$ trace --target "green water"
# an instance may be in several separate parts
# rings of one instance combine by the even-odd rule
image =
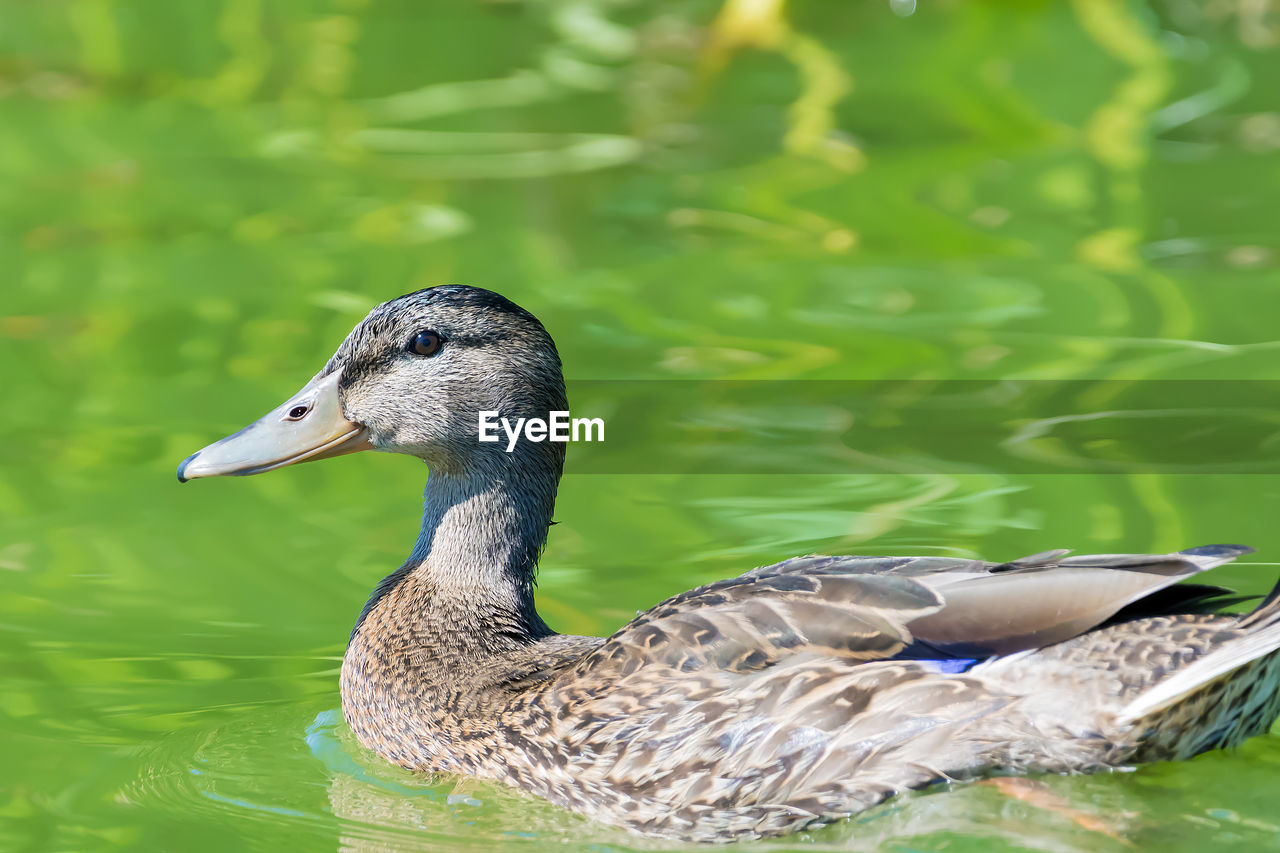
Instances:
[[[610,422],[605,446],[572,448],[539,590],[539,608],[558,631],[606,632],[670,593],[785,557],[808,552],[975,554],[1004,559],[1050,548],[1159,551],[1219,541],[1255,544],[1258,555],[1215,572],[1218,581],[1261,594],[1280,563],[1275,317],[1280,316],[1280,15],[1270,3],[928,3],[904,17],[884,3],[822,0],[789,3],[399,0],[3,0],[0,20],[0,848],[18,850],[613,850],[659,847],[488,784],[402,774],[357,748],[339,717],[336,674],[347,631],[373,584],[402,560],[415,534],[424,467],[407,458],[366,454],[249,479],[176,484],[176,462],[274,406],[311,376],[371,304],[417,287],[456,280],[496,288],[539,315],[559,342],[574,400]],[[982,784],[912,795],[843,825],[751,847],[916,850],[1280,849],[1280,737],[1270,734],[1234,751],[1112,776],[1045,779],[1029,802]]]

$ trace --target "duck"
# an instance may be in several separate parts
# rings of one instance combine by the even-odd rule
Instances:
[[[372,308],[310,382],[269,414],[182,461],[178,480],[247,475],[366,450],[408,454],[428,464],[421,529],[406,561],[375,586],[350,635],[339,676],[343,716],[359,743],[391,764],[425,773],[469,776],[514,786],[593,819],[644,835],[698,842],[730,842],[811,829],[857,814],[907,790],[994,775],[1094,772],[1186,758],[1263,733],[1280,714],[1280,584],[1249,613],[1217,612],[1229,590],[1188,580],[1253,550],[1243,545],[1211,545],[1163,554],[1072,555],[1057,549],[1002,563],[946,556],[798,556],[676,594],[641,613],[606,638],[558,634],[537,613],[534,572],[548,536],[565,457],[563,441],[481,441],[480,413],[499,413],[512,421],[568,410],[561,362],[553,339],[535,316],[494,291],[458,284],[412,292]]]

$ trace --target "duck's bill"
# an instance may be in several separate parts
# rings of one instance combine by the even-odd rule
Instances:
[[[179,465],[177,475],[180,482],[203,477],[251,475],[305,461],[328,458],[371,448],[366,429],[343,417],[337,387],[340,374],[336,372],[314,380],[282,405],[254,423],[190,456]]]

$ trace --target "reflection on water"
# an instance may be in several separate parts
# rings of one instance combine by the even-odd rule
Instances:
[[[412,543],[424,468],[408,459],[368,455],[241,481],[175,485],[175,463],[300,387],[372,304],[416,287],[457,280],[497,288],[537,313],[558,340],[575,407],[607,418],[609,441],[573,447],[541,576],[538,607],[560,631],[604,634],[667,594],[803,552],[976,554],[1003,559],[1063,546],[1092,551],[1163,550],[1227,540],[1257,545],[1257,561],[1224,567],[1214,580],[1256,594],[1270,587],[1280,553],[1274,475],[1280,242],[1275,232],[1280,164],[1280,23],[1273,3],[1040,4],[550,0],[141,3],[137,0],[6,4],[0,34],[0,266],[0,388],[0,849],[389,849],[671,849],[604,829],[502,788],[397,772],[358,749],[333,711],[342,643],[365,596]],[[1114,776],[1050,779],[1022,792],[975,784],[911,795],[869,815],[764,848],[1030,850],[1277,848],[1275,735],[1233,752]]]
[[[1049,381],[1007,380],[993,381],[953,380],[857,381],[809,380],[572,381],[567,385],[575,416],[598,417],[607,423],[606,442],[575,444],[567,468],[572,473],[832,473],[841,472],[1045,474],[1049,473],[1178,474],[1275,473],[1280,467],[1280,384],[1260,381],[1150,380]]]
[[[702,848],[635,836],[595,824],[503,786],[454,777],[424,777],[386,765],[359,748],[334,709],[319,711],[309,723],[299,715],[243,714],[236,725],[175,737],[140,757],[140,775],[120,792],[117,799],[128,806],[253,826],[259,843],[275,838],[331,843],[344,852],[475,849],[544,849],[549,843],[566,850],[693,850]],[[1280,762],[1276,742],[1258,741],[1236,755],[1206,755],[1187,765],[1158,765],[1133,773],[956,783],[905,795],[861,816],[792,838],[774,839],[751,846],[773,849],[813,848],[823,850],[945,849],[988,850],[993,844],[1034,851],[1122,850],[1158,846],[1187,851],[1224,844],[1259,849],[1275,844],[1280,824],[1250,807],[1264,808],[1267,795],[1234,776],[1241,765],[1273,770]],[[264,746],[275,752],[272,767],[263,767]]]

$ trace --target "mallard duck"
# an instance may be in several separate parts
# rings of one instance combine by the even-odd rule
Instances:
[[[421,531],[406,562],[377,585],[355,623],[341,669],[342,712],[359,742],[389,762],[414,770],[471,775],[517,786],[577,812],[645,834],[703,841],[757,838],[820,825],[866,809],[903,790],[987,774],[1091,771],[1190,756],[1264,732],[1280,713],[1280,587],[1245,616],[1204,612],[1224,589],[1180,582],[1252,550],[1222,544],[1157,555],[1070,556],[1060,549],[1002,563],[943,557],[801,556],[681,593],[645,611],[607,638],[557,635],[534,609],[534,569],[548,535],[566,445],[552,441],[480,442],[477,413],[492,410],[514,421],[568,409],[560,361],[553,340],[534,316],[496,293],[474,287],[441,285],[374,307],[307,386],[259,421],[185,459],[178,480],[253,473],[367,449],[416,455],[430,466]]]

